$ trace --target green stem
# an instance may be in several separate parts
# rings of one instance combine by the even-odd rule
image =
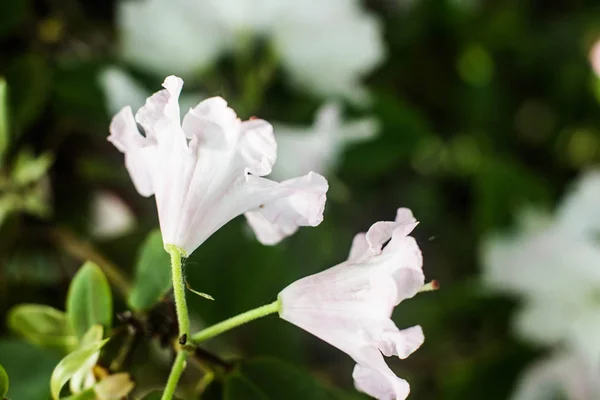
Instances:
[[[169,376],[168,381],[162,396],[161,400],[171,400],[175,393],[177,385],[181,375],[185,369],[186,361],[188,354],[186,351],[182,350],[178,352],[178,353],[173,365]]]
[[[196,333],[191,336],[191,341],[197,344],[216,336],[224,332],[251,321],[280,311],[280,302],[278,299],[277,301],[243,313],[221,322]]]
[[[189,336],[190,326],[189,317],[185,295],[185,288],[186,288],[183,274],[181,258],[184,253],[181,249],[173,245],[166,245],[165,249],[170,255],[171,259],[172,277],[176,310],[179,327],[179,338],[183,337],[184,335]]]

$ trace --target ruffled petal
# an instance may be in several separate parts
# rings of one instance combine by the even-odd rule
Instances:
[[[318,226],[322,221],[328,186],[327,181],[320,175],[312,172],[305,176],[280,183],[281,188],[292,189],[289,194],[270,203],[262,205],[253,211],[245,213],[248,222],[260,242],[267,245],[273,245],[296,232],[300,226]]]
[[[130,106],[126,106],[119,111],[112,119],[109,129],[110,133],[107,140],[112,143],[118,150],[124,153],[143,147],[146,143],[145,138],[140,133],[138,129]]]
[[[366,253],[368,252],[369,248],[369,244],[367,241],[365,233],[359,233],[355,235],[353,240],[348,258],[348,261],[356,261]]]
[[[173,136],[182,136],[177,139],[185,141],[180,124],[180,116],[178,100],[183,84],[183,79],[173,76],[168,76],[165,80],[162,85],[165,89],[157,92],[147,99],[145,105],[136,112],[136,120],[144,129],[147,138],[155,138],[159,141],[164,140],[174,140]]]
[[[189,111],[184,117],[182,126],[187,138],[196,138],[201,145],[208,145],[212,147],[232,145],[238,140],[239,133],[238,133],[241,122],[232,108],[228,107],[227,103],[222,97],[212,97],[201,102]]]
[[[415,326],[402,330],[398,330],[394,325],[393,328],[380,332],[378,337],[374,338],[378,343],[378,347],[383,354],[388,357],[392,356],[396,356],[403,360],[415,351],[423,344],[425,339],[422,328],[419,326]]]
[[[406,381],[394,375],[392,371],[386,366],[386,370],[379,370],[359,363],[355,367],[352,375],[356,389],[369,395],[379,400],[405,400],[408,396],[410,392],[410,386]]]
[[[273,133],[273,129],[272,125],[265,121],[260,119],[245,121],[241,123],[241,135],[239,147],[240,154],[247,165],[246,172],[258,176],[264,176],[270,174],[277,157],[277,145]],[[324,185],[327,186],[326,180]]]
[[[414,217],[410,209],[404,208],[400,208],[397,212],[396,220],[394,222],[386,221],[377,222],[371,226],[366,235],[366,239],[373,254],[379,254],[384,244],[396,233],[400,236],[406,236],[415,228],[418,223]]]

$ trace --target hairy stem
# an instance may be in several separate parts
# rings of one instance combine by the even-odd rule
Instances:
[[[186,365],[186,361],[188,354],[185,350],[180,350],[177,355],[172,367],[166,386],[161,399],[164,400],[171,400],[174,395],[180,378],[184,370]]]
[[[202,342],[218,335],[224,332],[251,321],[280,311],[280,302],[278,300],[274,302],[248,311],[209,327],[191,336],[191,341],[196,344]]]

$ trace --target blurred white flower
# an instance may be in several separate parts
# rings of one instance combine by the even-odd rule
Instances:
[[[101,71],[99,78],[99,84],[104,93],[106,101],[106,107],[109,113],[113,115],[120,111],[123,107],[128,106],[136,110],[140,108],[145,104],[146,98],[150,96],[151,92],[144,87],[123,70],[117,67],[111,66]],[[182,110],[189,110],[198,103],[200,99],[205,98],[201,93],[180,94],[179,102]]]
[[[315,173],[278,183],[261,177],[269,174],[276,158],[276,144],[270,123],[259,119],[242,122],[222,98],[211,98],[201,102],[186,114],[181,123],[178,99],[183,83],[180,78],[170,76],[165,79],[164,89],[152,95],[134,117],[130,107],[123,108],[111,121],[109,140],[125,155],[125,163],[136,188],[142,196],[155,196],[164,244],[174,245],[190,254],[211,235],[228,221],[241,214],[247,214],[259,240],[267,236],[266,244],[272,244],[295,231],[299,225],[317,226],[321,221],[328,186],[325,178]],[[144,129],[145,136],[139,133],[136,122]]]
[[[596,76],[600,77],[600,39],[594,43],[589,52],[589,60],[591,64],[593,70],[596,75]]]
[[[360,80],[383,60],[385,51],[383,46],[382,27],[376,17],[366,12],[357,0],[300,1],[286,0],[148,0],[119,2],[118,23],[121,32],[122,54],[126,60],[148,70],[161,75],[174,73],[188,79],[193,79],[210,66],[223,54],[260,38],[264,37],[271,43],[292,81],[300,87],[319,95],[340,95],[356,101],[364,101],[367,97]]]
[[[552,399],[559,395],[568,400],[595,400],[600,398],[600,382],[597,377],[596,369],[580,358],[566,354],[557,354],[530,367],[520,379],[514,394],[512,395],[511,400],[543,400]]]
[[[100,239],[109,239],[118,237],[124,235],[132,230],[136,226],[136,221],[133,213],[124,201],[114,194],[106,191],[100,191],[94,194],[92,201],[92,218],[91,235]]]
[[[577,355],[591,365],[600,366],[600,245],[598,234],[600,230],[600,171],[590,171],[583,176],[558,208],[554,216],[547,218],[528,218],[524,228],[512,236],[492,237],[484,244],[483,251],[484,281],[490,288],[507,292],[522,298],[522,307],[515,321],[516,330],[522,337],[539,344],[564,346],[569,352]]]
[[[319,95],[340,95],[359,103],[367,100],[367,93],[361,85],[361,79],[382,61],[385,53],[382,36],[382,27],[378,19],[365,11],[357,0],[330,0],[326,1],[314,0],[297,1],[287,0],[284,12],[275,22],[271,35],[282,63],[288,71],[293,82],[299,86]]]
[[[273,177],[283,179],[313,171],[326,175],[335,168],[346,144],[368,140],[376,135],[378,128],[378,122],[373,118],[365,118],[345,123],[341,117],[341,109],[338,103],[328,103],[319,109],[312,127],[304,128],[275,124],[275,130],[280,160],[273,169]]]
[[[367,232],[355,236],[348,260],[327,270],[296,281],[283,290],[279,296],[281,307],[280,316],[350,355],[357,362],[353,374],[355,386],[360,390],[380,400],[403,400],[409,395],[409,384],[404,380],[397,377],[387,365],[382,355],[406,358],[422,345],[424,338],[420,325],[399,331],[391,318],[394,307],[404,300],[415,296],[424,285],[421,252],[415,240],[408,235],[417,224],[410,210],[401,208],[398,212],[395,222],[376,222]]]

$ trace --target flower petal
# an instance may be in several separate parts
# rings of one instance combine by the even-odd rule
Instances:
[[[130,151],[143,147],[146,143],[145,138],[140,134],[133,116],[132,111],[130,106],[126,106],[119,111],[112,119],[109,129],[110,133],[108,140],[110,142],[120,151],[124,153]]]
[[[321,175],[311,172],[305,176],[279,183],[281,189],[289,190],[289,194],[270,203],[262,205],[258,208],[244,214],[260,242],[267,245],[276,244],[284,238],[296,232],[299,226],[318,226],[322,220],[328,186],[327,181]]]
[[[410,392],[410,386],[406,381],[394,375],[392,371],[386,365],[385,369],[375,369],[359,363],[354,368],[352,376],[354,380],[355,387],[360,391],[365,393],[379,400],[405,400],[408,396]]]
[[[264,176],[270,174],[273,166],[276,160],[277,150],[277,146],[273,132],[273,127],[267,121],[257,119],[242,122],[241,127],[241,136],[239,150],[241,155],[247,164],[246,172],[258,176]],[[324,185],[327,186],[326,180]]]
[[[422,345],[425,339],[422,328],[419,326],[415,326],[402,330],[398,330],[394,325],[393,328],[382,332],[376,340],[378,340],[378,347],[383,354],[388,357],[392,356],[396,356],[401,359],[405,359]]]
[[[174,140],[170,137],[181,132],[179,107],[178,100],[183,84],[183,79],[173,76],[168,76],[165,80],[162,85],[165,89],[157,92],[147,99],[145,105],[136,112],[136,120],[144,128],[147,138],[155,138],[158,140]],[[182,135],[180,141],[185,139]]]
[[[366,239],[373,254],[379,254],[383,246],[392,236],[396,232],[401,236],[406,236],[415,228],[418,223],[414,217],[410,209],[404,208],[399,208],[397,212],[396,220],[394,222],[386,221],[377,222],[371,226],[366,235]]]

